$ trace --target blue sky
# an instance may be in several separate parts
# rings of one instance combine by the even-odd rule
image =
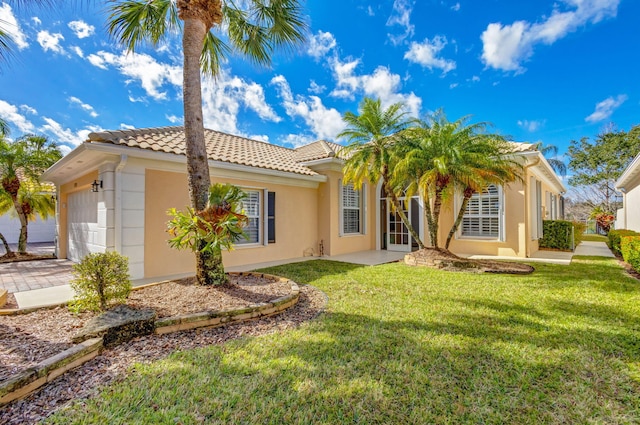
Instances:
[[[472,122],[487,121],[494,125],[493,130],[516,140],[556,145],[563,154],[572,139],[595,136],[612,123],[625,130],[640,122],[640,80],[636,77],[640,63],[639,2],[631,0],[567,0],[526,2],[506,0],[389,0],[375,3],[358,0],[311,0],[306,3],[310,26],[309,42],[297,52],[275,56],[271,69],[259,69],[239,58],[231,58],[216,81],[207,79],[203,86],[205,125],[210,128],[293,147],[320,139],[333,140],[343,128],[341,114],[355,110],[364,96],[378,97],[386,104],[402,101],[417,117],[443,107],[450,120],[472,114]],[[0,65],[0,117],[10,122],[13,137],[26,133],[44,133],[64,146],[65,153],[84,140],[91,131],[178,125],[182,124],[180,39],[176,36],[156,48],[143,48],[129,55],[109,38],[104,31],[106,16],[99,1],[48,11],[0,2],[0,23],[14,36],[14,58]]]

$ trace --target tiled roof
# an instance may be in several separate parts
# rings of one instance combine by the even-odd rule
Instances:
[[[205,141],[209,159],[231,163],[307,175],[318,175],[314,171],[299,163],[307,160],[332,157],[336,154],[334,149],[342,147],[334,143],[319,141],[295,150],[276,145],[211,130],[205,128]],[[183,127],[161,127],[155,128],[97,132],[89,135],[89,142],[108,143],[181,155],[185,155],[185,139]]]
[[[296,159],[300,162],[304,162],[334,157],[341,158],[340,152],[343,146],[335,143],[320,140],[295,149],[297,154]]]

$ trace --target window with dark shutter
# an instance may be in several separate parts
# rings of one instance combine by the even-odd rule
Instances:
[[[267,225],[268,243],[276,243],[275,222],[275,213],[276,209],[275,206],[276,192],[268,192],[267,212],[267,216],[268,220]]]

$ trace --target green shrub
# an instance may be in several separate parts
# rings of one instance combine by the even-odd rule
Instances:
[[[640,272],[640,236],[625,236],[621,238],[621,251],[624,261],[631,265],[635,271]]]
[[[613,230],[609,231],[608,236],[608,240],[607,244],[612,251],[617,255],[621,255],[621,238],[627,236],[640,236],[640,233],[630,230],[622,229],[617,230]]]
[[[561,220],[543,220],[543,237],[539,242],[539,248],[549,248],[553,249],[566,250],[570,251],[574,248],[572,235],[573,233],[574,226],[572,222]]]
[[[81,262],[73,266],[74,279],[70,283],[75,292],[74,298],[70,303],[70,309],[77,312],[86,310],[95,311],[104,311],[110,306],[124,303],[131,290],[128,268],[128,262],[127,258],[115,252],[88,254]]]
[[[573,224],[574,232],[574,248],[577,246],[582,242],[584,238],[584,234],[587,228],[587,227],[586,223],[577,221],[573,221],[572,224]]]

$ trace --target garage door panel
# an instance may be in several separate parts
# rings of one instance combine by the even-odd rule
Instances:
[[[98,226],[97,219],[98,193],[87,191],[81,191],[69,195],[67,202],[68,247],[67,252],[67,258],[76,262],[80,261],[83,257],[90,253],[97,252],[102,252],[102,247],[98,245]]]

